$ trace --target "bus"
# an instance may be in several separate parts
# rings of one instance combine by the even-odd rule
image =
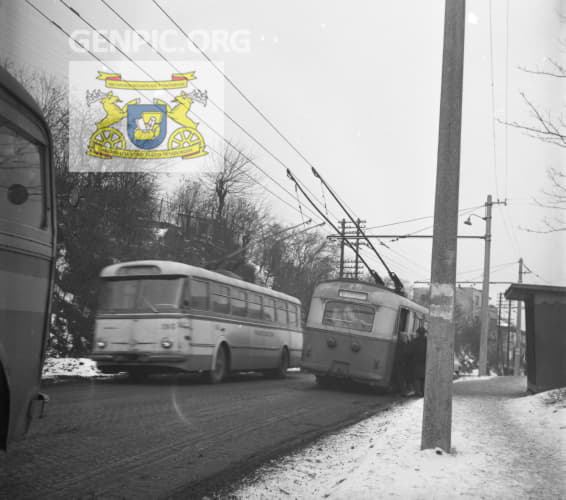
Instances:
[[[370,385],[377,388],[392,389],[395,383],[394,368],[397,342],[414,336],[418,327],[425,326],[428,313],[427,309],[388,288],[378,285],[355,280],[341,279],[320,282],[314,290],[304,331],[304,340],[301,367],[306,371],[314,374],[319,385],[324,386],[337,379],[343,379]]]
[[[4,68],[0,68],[0,448],[6,450],[10,443],[24,435],[32,419],[43,415],[47,397],[39,391],[42,368],[49,328],[51,298],[55,266],[56,233],[55,214],[54,174],[51,160],[52,146],[49,130],[38,106],[24,89]]]
[[[284,377],[290,367],[298,367],[302,353],[301,304],[297,298],[221,273],[177,262],[152,260],[114,264],[103,269],[100,274],[101,282],[91,357],[103,373],[125,372],[134,380],[141,380],[153,373],[176,372],[201,372],[210,383],[219,383],[232,371],[261,371],[275,377]]]

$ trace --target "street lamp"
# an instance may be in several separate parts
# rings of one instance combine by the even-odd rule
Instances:
[[[475,214],[471,214],[464,222],[464,224],[469,225],[471,226],[472,224],[471,217],[473,216],[481,219],[485,221],[486,219],[487,221],[487,217],[482,217]]]

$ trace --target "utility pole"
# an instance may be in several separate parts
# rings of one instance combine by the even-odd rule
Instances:
[[[340,265],[339,276],[341,280],[344,276],[344,257],[345,235],[345,219],[342,219],[341,224],[341,233],[340,254]]]
[[[427,351],[421,449],[439,447],[448,453],[451,448],[452,398],[452,383],[454,360],[454,311],[455,295],[460,157],[463,69],[465,26],[465,0],[446,0],[439,126],[439,137],[431,270],[430,305],[430,318]]]
[[[509,350],[509,343],[511,336],[511,315],[512,303],[510,299],[508,302],[508,321],[507,319],[508,325],[508,352]],[[508,355],[509,357],[509,352]]]
[[[485,204],[486,210],[484,219],[486,223],[484,242],[484,259],[481,308],[480,317],[481,322],[480,337],[479,364],[479,376],[483,376],[487,375],[487,361],[489,330],[489,295],[490,273],[491,232],[492,212],[492,206],[495,204],[501,204],[506,205],[506,201],[492,201],[492,196],[488,194],[487,199]]]
[[[513,374],[516,376],[520,375],[521,346],[521,342],[522,336],[521,332],[522,322],[522,309],[521,311],[522,302],[517,300],[516,334],[515,337],[515,346],[514,367]],[[523,260],[521,257],[519,260],[519,271],[518,282],[521,283],[523,282]]]
[[[497,323],[497,363],[499,375],[503,375],[503,345],[501,327],[501,320],[502,304],[503,294],[499,292],[499,299]]]
[[[360,220],[358,217],[356,227],[355,255],[355,279],[359,279],[359,249],[361,229],[360,228]]]
[[[491,237],[492,203],[492,196],[488,194],[486,205],[486,214],[485,218],[486,226],[486,230],[484,244],[484,265],[482,291],[481,314],[480,346],[479,353],[479,376],[483,376],[487,375],[487,356],[489,328],[489,281],[490,259]]]

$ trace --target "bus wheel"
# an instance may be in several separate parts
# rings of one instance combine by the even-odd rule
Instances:
[[[226,376],[228,372],[228,364],[229,364],[227,351],[225,346],[221,345],[218,349],[216,356],[215,364],[213,369],[207,373],[207,378],[209,383],[214,384],[220,383]]]
[[[274,375],[278,378],[285,378],[287,375],[287,371],[289,368],[289,354],[287,348],[283,348],[280,359],[278,368],[277,369]]]

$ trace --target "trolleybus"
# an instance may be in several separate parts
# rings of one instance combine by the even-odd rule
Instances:
[[[101,286],[96,317],[92,356],[101,371],[108,373],[126,372],[134,379],[161,372],[202,372],[212,384],[220,382],[232,371],[261,371],[277,377],[285,377],[288,367],[299,367],[303,339],[300,317],[300,301],[288,295],[220,273],[176,262],[150,260],[121,263],[105,267],[101,273]]]
[[[50,134],[39,108],[30,96],[5,69],[0,68],[0,448],[6,449],[8,444],[25,433],[32,417],[42,415],[46,397],[38,392],[48,332],[55,254],[55,207]]]
[[[346,379],[382,388],[390,388],[394,381],[393,370],[397,344],[403,336],[408,337],[413,336],[419,326],[424,326],[428,312],[427,309],[383,286],[358,281],[341,279],[319,282],[313,293],[304,334],[303,352],[301,366],[305,370],[315,374],[318,384],[324,385],[336,378]]]

